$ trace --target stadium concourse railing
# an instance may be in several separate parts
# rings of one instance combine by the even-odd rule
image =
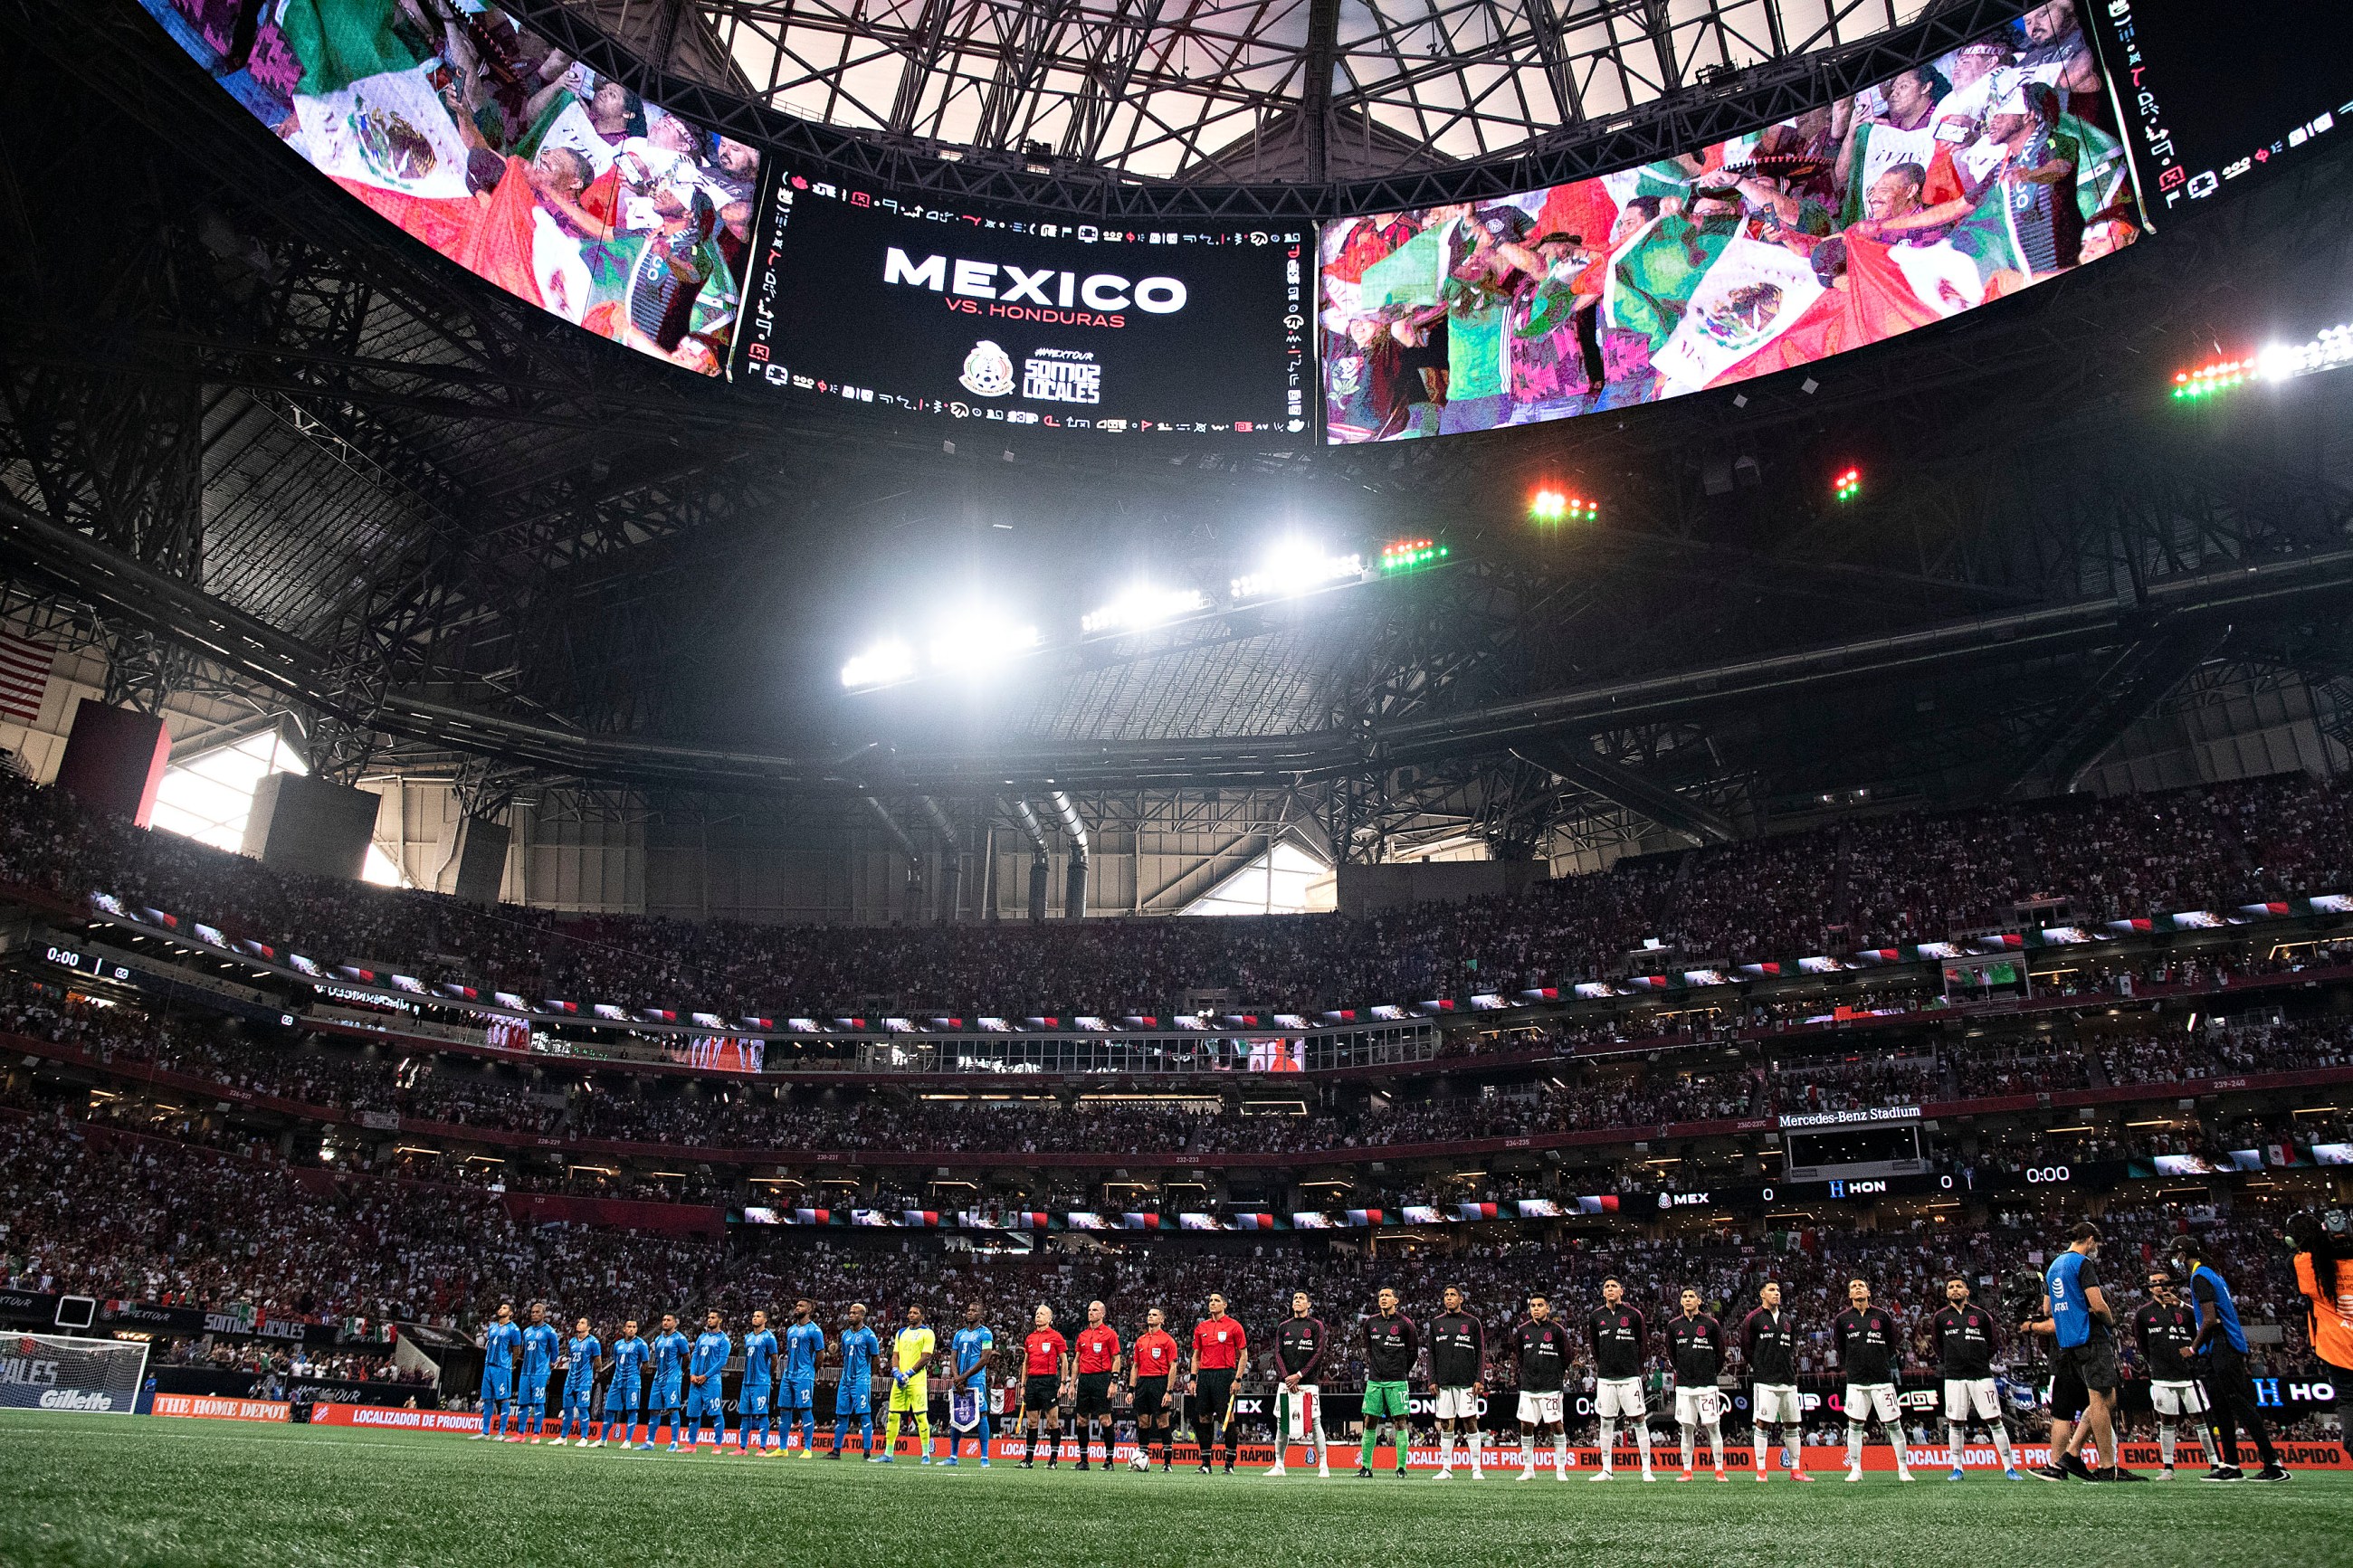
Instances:
[[[308,1121],[377,1132],[508,1149],[620,1158],[674,1158],[689,1148],[699,1163],[730,1166],[833,1164],[863,1168],[969,1167],[1179,1171],[1204,1168],[1276,1170],[1312,1164],[1356,1163],[1602,1146],[1654,1139],[1695,1140],[1778,1131],[1778,1115],[1592,1128],[1529,1134],[1387,1144],[1304,1145],[1283,1151],[1215,1152],[1119,1150],[1040,1152],[962,1148],[685,1145],[656,1142],[575,1139],[313,1104],[259,1093],[203,1077],[140,1062],[113,1062],[67,1045],[22,1035],[0,1034],[0,1052],[13,1052],[134,1082]],[[2353,1066],[2184,1079],[2148,1080],[2081,1089],[1923,1102],[1923,1119],[1987,1116],[2042,1109],[2073,1110],[2167,1098],[2201,1098],[2228,1093],[2267,1093],[2353,1083]],[[625,1200],[583,1199],[575,1201],[620,1204]]]

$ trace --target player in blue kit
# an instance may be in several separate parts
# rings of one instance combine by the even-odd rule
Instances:
[[[982,1321],[983,1305],[976,1300],[966,1303],[964,1324],[955,1331],[951,1338],[950,1431],[944,1465],[957,1466],[965,1401],[970,1401],[969,1420],[976,1425],[981,1467],[988,1468],[991,1434],[987,1398],[987,1379],[995,1359],[993,1331]]]
[[[512,1409],[516,1364],[522,1347],[522,1330],[512,1321],[512,1304],[502,1301],[496,1309],[492,1322],[485,1331],[483,1340],[484,1365],[480,1391],[481,1429],[470,1436],[476,1440],[491,1439],[497,1434],[501,1417]]]
[[[561,1447],[576,1424],[575,1447],[590,1447],[588,1429],[594,1415],[593,1398],[597,1362],[603,1353],[601,1343],[592,1331],[588,1318],[577,1319],[573,1335],[565,1347],[562,1365],[565,1373],[564,1394],[556,1444]]]
[[[561,1350],[561,1334],[548,1320],[545,1302],[534,1300],[530,1309],[530,1321],[522,1331],[522,1363],[517,1399],[533,1444],[543,1442],[547,1394],[554,1363]]]
[[[787,1442],[796,1425],[799,1434],[798,1456],[806,1459],[813,1454],[816,1433],[814,1397],[818,1365],[822,1357],[825,1337],[823,1328],[813,1321],[813,1303],[806,1298],[795,1302],[794,1320],[784,1335],[779,1405]]]
[[[732,1337],[724,1331],[721,1313],[715,1309],[708,1310],[704,1328],[693,1342],[688,1366],[688,1388],[686,1412],[687,1436],[686,1451],[692,1452],[699,1440],[706,1416],[715,1430],[715,1445],[723,1452],[726,1435],[723,1389],[723,1371],[733,1350]]]
[[[627,1320],[621,1336],[609,1347],[610,1378],[605,1400],[605,1422],[601,1443],[611,1443],[617,1415],[622,1447],[629,1446],[640,1405],[642,1379],[650,1349],[638,1335],[637,1320]]]
[[[864,1456],[871,1463],[874,1459],[871,1384],[874,1368],[882,1352],[879,1338],[865,1323],[866,1308],[860,1302],[849,1308],[848,1323],[838,1341],[842,1368],[835,1402],[836,1422],[831,1458],[839,1460],[850,1416],[859,1418]]]
[[[640,1449],[652,1449],[654,1436],[663,1413],[667,1414],[670,1433],[670,1448],[677,1449],[685,1361],[691,1351],[691,1343],[679,1330],[676,1313],[664,1313],[659,1332],[652,1343],[653,1369],[652,1387],[647,1405],[647,1434]]]
[[[754,1310],[744,1343],[744,1364],[739,1414],[739,1451],[749,1448],[755,1418],[759,1428],[758,1452],[781,1453],[781,1447],[771,1447],[770,1393],[778,1349],[777,1338],[768,1329],[765,1310]]]

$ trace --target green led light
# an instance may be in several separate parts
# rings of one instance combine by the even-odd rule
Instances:
[[[1384,548],[1378,560],[1378,569],[1384,573],[1406,572],[1430,565],[1450,556],[1449,547],[1426,539],[1393,542]]]

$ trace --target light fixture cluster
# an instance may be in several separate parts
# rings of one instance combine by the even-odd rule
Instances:
[[[1862,478],[1859,468],[1851,467],[1835,477],[1833,483],[1833,500],[1841,503],[1850,503],[1859,499],[1862,489]]]
[[[1431,567],[1450,558],[1450,548],[1429,539],[1392,542],[1371,569],[1360,553],[1335,551],[1307,537],[1285,536],[1269,548],[1255,569],[1230,581],[1229,607],[1289,599],[1392,574]],[[1044,646],[1038,628],[989,606],[971,605],[934,621],[924,648],[931,672],[980,679]],[[1090,638],[1127,635],[1217,609],[1211,595],[1198,588],[1160,585],[1147,581],[1130,584],[1107,603],[1080,618],[1079,635]],[[913,644],[894,635],[882,638],[847,660],[839,673],[844,689],[860,690],[901,684],[924,671]]]
[[[2353,324],[2340,324],[2324,330],[2301,344],[2273,343],[2253,354],[2218,360],[2175,374],[2169,395],[2176,401],[2200,400],[2257,382],[2278,384],[2306,375],[2353,364]]]
[[[1530,499],[1528,512],[1533,521],[1545,524],[1589,523],[1598,520],[1599,509],[1598,502],[1557,489],[1547,488],[1536,490]]]

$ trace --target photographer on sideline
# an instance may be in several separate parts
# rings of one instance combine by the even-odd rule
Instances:
[[[2176,1273],[2188,1279],[2188,1295],[2200,1324],[2188,1358],[2199,1366],[2207,1398],[2214,1466],[2203,1479],[2211,1481],[2248,1480],[2238,1463],[2238,1430],[2244,1425],[2255,1445],[2263,1465],[2252,1479],[2269,1482],[2286,1482],[2290,1474],[2279,1464],[2272,1438],[2254,1403],[2246,1364],[2247,1344],[2230,1289],[2218,1271],[2201,1259],[2195,1237],[2186,1235],[2177,1237],[2169,1250]]]
[[[2298,1289],[2306,1299],[2307,1339],[2317,1357],[2332,1370],[2340,1443],[2353,1441],[2353,1432],[2348,1429],[2347,1412],[2353,1407],[2353,1243],[2343,1210],[2325,1215],[2299,1215],[2291,1217],[2284,1228],[2295,1254],[2294,1264]]]
[[[2086,1220],[2070,1229],[2070,1244],[2043,1272],[2042,1319],[2020,1324],[2021,1331],[2051,1334],[2054,1341],[2051,1404],[2052,1421],[2051,1461],[2029,1473],[2046,1480],[2127,1481],[2146,1479],[2120,1467],[2113,1412],[2118,1382],[2112,1313],[2092,1265],[2099,1248],[2099,1231]],[[2105,1463],[2088,1465],[2078,1452],[2086,1435],[2094,1440],[2093,1458]]]

